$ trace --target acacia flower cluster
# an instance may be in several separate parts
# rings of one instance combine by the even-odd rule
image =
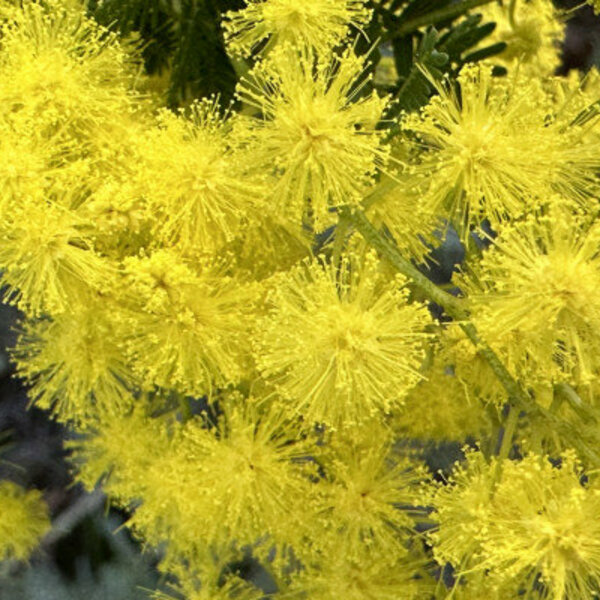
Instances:
[[[419,3],[373,3],[356,0],[249,0],[223,18],[228,48],[241,71],[234,103],[225,109],[218,98],[198,98],[179,110],[167,109],[150,93],[137,50],[94,21],[79,0],[0,0],[0,265],[4,298],[24,314],[12,357],[34,403],[77,433],[68,444],[75,478],[89,490],[101,485],[113,503],[129,513],[128,527],[142,542],[161,549],[161,570],[171,576],[174,597],[189,600],[257,600],[265,594],[234,568],[251,553],[275,582],[272,600],[431,600],[445,598],[591,600],[600,594],[599,502],[600,432],[600,275],[598,75],[553,77],[564,19],[542,0],[495,2],[480,11],[498,24],[491,41],[507,43],[500,56],[442,71],[428,68],[425,41],[450,49],[453,41],[422,29]],[[2,483],[0,487],[0,558],[26,559],[50,524],[39,494]],[[390,96],[375,80],[380,41],[364,52],[367,29],[383,15],[404,30],[418,31],[405,58],[420,60]],[[463,243],[464,263],[452,281],[454,296],[433,283],[435,260],[430,253],[453,226]],[[425,451],[435,441],[471,445],[458,465],[437,474]],[[396,116],[395,104],[417,81],[425,95],[420,107]],[[461,3],[446,3],[435,18],[442,24]],[[477,26],[478,16],[459,27]]]

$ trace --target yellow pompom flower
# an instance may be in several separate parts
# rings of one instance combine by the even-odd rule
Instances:
[[[21,118],[27,117],[36,123],[37,129],[47,136],[67,133],[90,145],[108,139],[109,131],[116,135],[116,127],[121,121],[121,115],[127,115],[137,110],[138,104],[131,93],[138,70],[135,59],[119,45],[117,36],[86,17],[83,5],[77,6],[58,0],[49,0],[43,3],[26,0],[18,5],[8,6],[4,5],[0,59],[0,101],[7,112]]]
[[[600,227],[590,219],[580,216],[557,200],[544,215],[531,217],[506,227],[474,269],[474,277],[463,278],[462,288],[469,299],[474,321],[483,337],[514,365],[517,370],[534,380],[554,382],[564,380],[577,384],[586,384],[595,379],[600,368],[600,303],[598,297],[600,286],[600,260],[598,254]]]
[[[1,481],[0,486],[0,561],[8,559],[26,560],[50,528],[50,524],[47,506],[42,499],[41,493],[36,490],[26,490],[9,481]]]
[[[311,235],[300,228],[296,227],[284,218],[271,212],[256,213],[251,218],[243,223],[236,237],[226,248],[233,255],[237,274],[249,280],[258,281],[266,279],[275,273],[287,270],[303,259],[310,257],[313,240]]]
[[[111,303],[109,297],[90,297],[85,305],[72,307],[69,311],[57,315],[52,319],[31,320],[26,322],[13,356],[17,363],[19,374],[31,384],[29,395],[38,407],[52,411],[57,420],[79,423],[124,410],[131,406],[133,393],[137,387],[137,383],[115,338],[115,328],[110,319]]]
[[[234,238],[242,222],[260,203],[264,191],[246,175],[247,167],[235,151],[231,124],[219,115],[219,104],[215,101],[204,100],[193,104],[187,112],[176,115],[166,110],[160,113],[158,127],[144,136],[138,144],[142,167],[137,173],[150,210],[154,216],[154,242],[168,246],[176,246],[185,254],[203,251],[213,252]]]
[[[523,577],[532,587],[538,572],[549,597],[558,600],[574,598],[591,600],[600,594],[600,529],[597,518],[600,507],[600,489],[595,475],[589,475],[588,483],[582,485],[582,466],[572,451],[562,454],[560,467],[556,467],[545,457],[531,455],[518,462],[508,462],[503,466],[502,479],[494,495],[494,517],[491,521],[489,533],[482,547],[487,564],[492,566],[491,577],[509,581]]]
[[[87,302],[90,292],[98,291],[106,288],[115,276],[114,266],[95,251],[93,243],[93,229],[90,222],[64,207],[57,204],[48,204],[44,198],[37,196],[24,202],[22,206],[14,208],[0,225],[0,235],[2,242],[0,249],[0,266],[3,270],[3,280],[6,286],[6,298],[29,315],[38,316],[44,313],[55,315]],[[69,203],[65,198],[57,199]]]
[[[267,299],[268,315],[259,320],[255,334],[255,356],[258,367],[264,377],[271,381],[288,401],[291,409],[305,417],[308,422],[322,422],[335,426],[356,423],[381,411],[387,411],[402,401],[408,390],[422,378],[419,372],[424,355],[424,345],[429,336],[423,330],[430,322],[428,311],[422,304],[408,302],[408,293],[400,276],[388,280],[378,273],[378,262],[373,254],[368,254],[362,262],[356,257],[343,259],[340,271],[318,259],[302,264],[275,278]]]
[[[505,0],[504,2],[496,1],[478,8],[477,12],[482,14],[485,22],[492,21],[496,23],[496,29],[485,40],[485,45],[497,42],[505,42],[508,47],[499,55],[493,57],[493,62],[499,61],[509,67],[524,68],[529,72],[547,75],[552,75],[560,63],[560,45],[564,37],[565,27],[552,3],[545,0],[519,0],[512,2]]]
[[[151,399],[142,396],[131,411],[125,414],[105,413],[94,423],[87,424],[79,437],[65,444],[70,452],[70,461],[76,469],[77,480],[82,483],[87,490],[92,491],[101,483],[107,494],[122,507],[129,507],[140,500],[148,486],[156,483],[148,480],[147,471],[158,460],[167,453],[170,447],[169,422],[150,416],[152,405]]]
[[[341,437],[337,433],[332,436],[332,440],[316,453],[316,459],[324,470],[325,476],[315,489],[315,501],[316,517],[308,524],[313,545],[326,553],[343,546],[345,560],[359,560],[365,547],[383,562],[396,560],[407,553],[406,546],[409,532],[414,526],[414,521],[402,507],[407,507],[414,503],[416,481],[425,474],[413,463],[404,457],[396,456],[393,450],[393,439],[389,431],[380,422],[361,423],[360,430],[352,428]]]
[[[425,379],[410,391],[403,405],[393,415],[393,427],[404,437],[416,438],[426,440],[446,441],[450,440],[462,442],[469,437],[479,439],[490,434],[492,430],[492,421],[484,405],[488,398],[482,397],[476,386],[472,387],[457,374],[452,364],[445,363],[442,357],[436,357],[432,366],[424,374]],[[475,350],[464,364],[464,369],[468,374],[472,368],[476,368],[477,355]],[[493,381],[493,373],[486,372],[488,382]]]
[[[300,222],[309,212],[317,230],[336,222],[332,209],[343,204],[357,204],[378,170],[387,163],[388,150],[381,142],[383,132],[374,129],[389,101],[374,94],[357,97],[365,82],[364,60],[347,51],[340,57],[328,55],[317,58],[310,52],[299,52],[292,47],[284,46],[256,65],[247,79],[243,80],[238,89],[240,99],[261,111],[260,117],[246,119],[238,134],[246,137],[251,160],[258,172],[273,173],[275,179],[269,199],[273,210],[293,221]]]
[[[505,81],[492,77],[491,68],[478,65],[466,65],[458,76],[460,95],[450,84],[438,86],[438,93],[420,113],[406,116],[402,126],[410,133],[405,142],[419,153],[412,161],[411,169],[416,187],[423,195],[425,204],[434,214],[443,214],[444,209],[457,227],[463,239],[467,238],[471,227],[488,218],[494,228],[510,219],[518,217],[545,201],[549,194],[558,191],[566,197],[581,201],[591,197],[598,186],[594,174],[599,162],[595,141],[588,138],[590,124],[583,128],[573,124],[568,126],[556,116],[558,110],[549,94],[533,79],[526,80],[517,73]]]
[[[433,545],[433,555],[441,566],[448,562],[462,570],[467,571],[477,563],[481,548],[482,537],[487,532],[491,516],[490,499],[494,481],[494,472],[480,451],[471,451],[466,452],[466,462],[456,464],[447,482],[430,484],[430,488],[424,487],[423,505],[432,505],[435,509],[433,518],[438,521],[438,528],[428,535]]]
[[[246,7],[238,11],[229,11],[224,22],[227,43],[232,52],[248,56],[265,40],[270,37],[270,44],[290,43],[298,47],[313,48],[320,52],[327,52],[341,42],[346,36],[351,26],[358,29],[367,24],[371,16],[371,11],[365,5],[365,0],[307,0],[300,2],[293,0],[246,0]]]
[[[270,408],[264,402],[234,394],[218,405],[222,412],[212,425],[210,417],[189,419],[183,426],[173,428],[169,449],[147,467],[145,473],[146,485],[142,495],[142,503],[133,515],[131,524],[148,542],[156,544],[168,539],[169,560],[178,557],[190,559],[204,554],[207,548],[220,548],[252,546],[262,543],[262,548],[266,553],[273,544],[296,542],[307,514],[304,505],[311,486],[306,467],[311,446],[304,440],[298,425],[278,408]]]
[[[124,308],[117,316],[120,340],[136,374],[148,385],[155,385],[197,397],[212,393],[215,386],[224,387],[239,380],[242,375],[241,359],[245,348],[244,334],[249,307],[253,294],[251,286],[243,285],[225,273],[225,266],[222,262],[207,259],[192,263],[187,262],[178,254],[169,250],[158,250],[149,255],[142,254],[124,259],[122,297]]]
[[[529,594],[541,584],[543,591],[540,597],[561,600],[575,598],[589,600],[596,598],[600,589],[600,533],[597,516],[600,505],[600,489],[595,475],[590,474],[582,484],[582,468],[574,453],[565,451],[558,466],[553,466],[548,457],[531,454],[518,461],[504,460],[500,466],[495,459],[488,463],[478,451],[467,456],[467,466],[459,466],[449,485],[439,485],[432,502],[439,525],[438,531],[431,534],[436,558],[441,564],[448,560],[457,568],[457,575],[465,575],[468,583],[470,573],[484,573],[491,589],[519,583]]]

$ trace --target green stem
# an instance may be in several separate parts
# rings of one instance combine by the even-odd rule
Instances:
[[[598,421],[598,415],[592,408],[583,402],[577,393],[569,384],[564,383],[560,383],[555,385],[554,389],[559,398],[563,398],[583,420],[588,420],[594,422],[594,423]]]
[[[177,399],[182,420],[185,424],[192,416],[192,413],[190,405],[188,400],[183,394],[177,393]]]
[[[345,239],[349,229],[350,224],[344,216],[340,216],[340,218],[335,229],[335,234],[333,246],[332,261],[336,268],[339,267],[341,260],[341,255],[343,250]]]
[[[477,349],[479,354],[484,358],[507,393],[511,408],[523,410],[533,417],[538,417],[565,439],[569,439],[572,445],[576,448],[593,463],[600,466],[600,455],[583,441],[576,427],[559,418],[550,411],[536,403],[509,372],[492,348],[481,339],[474,325],[469,321],[470,317],[463,301],[443,291],[418,270],[412,263],[401,255],[396,246],[380,234],[359,208],[345,206],[340,209],[340,217],[346,218],[363,236],[369,245],[375,249],[401,273],[412,280],[413,284],[430,300],[440,305],[451,318],[455,320],[469,339]]]
[[[510,0],[509,8],[508,12],[509,22],[512,28],[515,29],[516,27],[516,10],[517,0]]]
[[[498,459],[500,463],[509,457],[510,450],[512,447],[514,435],[520,412],[515,406],[509,406],[509,413],[505,425],[503,429],[501,445],[498,454]]]
[[[449,315],[458,320],[468,318],[468,314],[462,305],[462,301],[439,288],[424,275],[408,260],[401,255],[393,244],[382,236],[366,217],[363,211],[344,206],[340,211],[340,218],[345,219],[355,227],[363,236],[370,246],[377,250],[401,273],[413,281],[416,287],[420,289],[429,299],[445,308]]]
[[[510,405],[506,422],[502,431],[502,438],[500,447],[498,453],[498,458],[495,466],[493,478],[494,484],[494,489],[500,480],[504,462],[508,458],[512,447],[514,435],[519,416],[519,408],[513,405]]]
[[[409,20],[402,24],[393,31],[389,32],[382,40],[385,41],[402,37],[424,27],[435,24],[439,22],[455,18],[474,8],[490,3],[495,0],[465,0],[461,2],[449,6]]]

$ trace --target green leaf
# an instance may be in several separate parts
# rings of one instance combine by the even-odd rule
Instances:
[[[411,112],[419,109],[427,103],[434,89],[430,77],[434,79],[441,79],[443,75],[442,69],[448,61],[448,55],[436,50],[436,44],[439,38],[439,33],[432,27],[424,35],[414,56],[414,61],[407,76],[400,80],[400,85],[394,96],[394,103],[385,118],[393,118],[403,111]]]
[[[508,45],[504,42],[498,42],[496,43],[471,53],[464,57],[464,62],[477,62],[488,58],[495,55],[499,54],[505,50]]]

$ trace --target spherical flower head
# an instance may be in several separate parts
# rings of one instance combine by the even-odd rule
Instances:
[[[64,207],[56,204],[49,204],[45,198],[37,196],[24,202],[22,206],[14,209],[0,225],[0,230],[3,241],[0,251],[0,268],[4,269],[3,280],[6,285],[5,297],[29,315],[36,316],[46,313],[57,315],[87,302],[90,294],[106,288],[115,275],[114,266],[95,251],[93,243],[93,228],[90,222]]]
[[[142,396],[132,410],[125,414],[105,413],[94,423],[88,423],[82,431],[84,434],[66,444],[70,452],[70,461],[75,468],[76,479],[90,492],[101,482],[105,491],[122,506],[128,507],[139,500],[148,486],[156,483],[147,479],[148,468],[167,452],[171,442],[168,424],[164,419],[150,417],[152,402],[146,397]]]
[[[493,470],[480,451],[466,450],[466,462],[456,464],[447,482],[432,484],[423,488],[424,493],[423,504],[433,506],[435,510],[434,517],[438,522],[437,529],[427,534],[433,545],[434,558],[442,565],[449,562],[460,570],[467,570],[477,562],[481,549],[481,542],[488,529],[490,521],[493,517],[490,513],[490,502],[493,485]]]
[[[146,470],[147,487],[143,495],[143,502],[132,519],[133,526],[151,543],[169,540],[169,556],[193,558],[208,548],[254,545],[269,539],[262,547],[267,553],[272,544],[297,542],[307,512],[303,507],[312,485],[305,473],[311,446],[302,437],[298,423],[286,416],[281,409],[272,407],[263,401],[232,394],[218,405],[221,414],[205,418],[193,418],[179,428],[174,428],[170,448]]]
[[[501,54],[493,58],[494,63],[500,61],[508,67],[530,69],[534,73],[552,75],[560,63],[560,44],[564,37],[565,27],[552,3],[544,0],[518,0],[515,8],[508,2],[493,2],[477,9],[483,16],[485,21],[493,21],[497,26],[490,36],[485,38],[485,45],[497,42],[505,42],[508,46]]]
[[[110,317],[112,303],[108,297],[91,297],[86,305],[75,307],[50,319],[25,321],[21,335],[12,356],[16,360],[20,376],[25,378],[31,386],[28,394],[39,408],[50,410],[59,421],[81,424],[95,419],[101,414],[119,413],[132,405],[132,393],[139,387],[115,338],[115,329]]]
[[[415,498],[416,483],[424,474],[414,462],[393,452],[393,440],[389,430],[375,420],[361,424],[360,430],[352,427],[341,435],[336,431],[331,440],[316,452],[316,458],[326,475],[315,490],[315,507],[318,513],[309,525],[314,546],[322,549],[325,554],[343,545],[345,560],[359,559],[366,545],[374,555],[380,556],[382,561],[395,561],[406,552],[407,533],[415,526],[412,517],[399,507],[411,505]]]
[[[381,142],[382,132],[374,129],[389,101],[385,98],[379,98],[376,93],[359,96],[366,82],[364,71],[364,58],[355,57],[349,49],[340,57],[328,55],[316,57],[312,52],[300,52],[289,45],[271,52],[268,59],[258,63],[247,78],[243,80],[238,89],[240,99],[261,111],[261,116],[245,120],[239,136],[246,136],[252,161],[259,172],[274,173],[270,202],[274,211],[299,224],[309,212],[316,228],[321,229],[336,221],[332,208],[349,203],[357,204],[376,173],[387,162],[388,150]]]
[[[42,499],[41,493],[35,489],[27,491],[12,482],[4,481],[0,483],[0,561],[8,559],[26,560],[38,544],[40,540],[50,528],[50,524],[47,506]]]
[[[268,315],[260,320],[256,329],[255,359],[261,373],[276,386],[297,413],[301,414],[310,422],[322,422],[335,426],[360,422],[367,417],[389,409],[402,401],[408,390],[422,378],[419,371],[424,355],[424,345],[428,338],[424,330],[430,321],[427,309],[419,303],[408,303],[408,292],[404,287],[404,280],[399,277],[388,280],[378,273],[378,261],[372,253],[361,259],[357,257],[345,257],[339,270],[319,258],[296,267],[276,278],[268,295]]]
[[[437,215],[446,210],[465,242],[472,227],[487,218],[494,228],[525,213],[557,191],[570,198],[583,202],[596,186],[592,176],[598,157],[582,128],[575,125],[567,127],[556,117],[557,109],[551,97],[536,80],[520,78],[518,72],[504,80],[492,77],[491,68],[479,65],[467,65],[458,76],[460,95],[450,84],[437,86],[439,92],[419,114],[409,115],[403,120],[403,127],[412,133],[407,142],[418,153],[411,167],[416,188],[421,190],[426,206]]]
[[[359,29],[368,23],[371,17],[371,10],[367,9],[365,0],[307,0],[303,2],[292,0],[246,0],[246,7],[238,11],[227,12],[224,24],[228,46],[233,53],[247,56],[257,49],[265,39],[270,37],[270,45],[290,43],[297,47],[313,48],[320,52],[326,52],[339,44],[346,36],[350,27]]]
[[[203,259],[193,263],[185,260],[177,253],[167,250],[157,250],[150,255],[142,254],[124,259],[123,304],[125,308],[118,316],[120,337],[124,350],[140,379],[151,385],[177,390],[184,394],[199,397],[212,394],[215,386],[223,387],[242,378],[241,356],[243,357],[245,324],[253,292],[250,286],[244,286],[225,273],[225,263],[211,259]]]
[[[93,136],[100,133],[101,140],[105,138],[107,129],[114,129],[114,124],[119,122],[118,115],[130,113],[135,107],[131,91],[138,67],[130,54],[122,48],[115,35],[85,16],[85,8],[56,0],[40,3],[27,0],[18,6],[4,7],[5,19],[2,29],[2,38],[0,98],[8,110],[21,117],[25,115],[36,122],[39,129],[51,135],[62,129],[88,142],[94,142]]]
[[[499,349],[521,373],[542,381],[568,381],[575,384],[588,384],[595,378],[599,368],[600,336],[600,305],[597,292],[600,287],[600,262],[597,251],[600,240],[600,228],[592,220],[577,213],[559,198],[541,217],[533,215],[521,222],[506,227],[474,270],[475,276],[464,279],[464,290],[470,301],[475,321],[483,336]]]
[[[434,546],[434,554],[441,565],[449,560],[469,583],[470,574],[484,575],[491,589],[499,589],[519,583],[521,588],[531,592],[542,584],[542,597],[555,599],[578,598],[589,600],[596,597],[600,588],[598,531],[596,515],[600,501],[600,490],[594,475],[590,475],[584,484],[582,465],[573,452],[567,451],[561,457],[557,467],[545,456],[530,454],[518,461],[504,460],[499,464],[496,458],[488,462],[479,452],[468,453],[466,465],[457,467],[448,485],[439,484],[432,498],[440,528],[430,535]]]
[[[204,100],[193,104],[188,110],[177,115],[165,110],[160,114],[158,126],[138,141],[142,167],[137,174],[155,223],[153,234],[156,241],[170,247],[175,246],[185,254],[202,251],[213,252],[232,240],[239,229],[243,219],[249,217],[264,193],[258,184],[246,175],[247,168],[236,152],[231,123],[219,114],[219,106],[216,100]]]
[[[424,374],[425,379],[410,391],[403,405],[393,415],[394,428],[405,437],[415,438],[423,440],[454,441],[462,442],[469,438],[480,439],[484,436],[490,435],[492,430],[492,421],[486,410],[485,403],[487,399],[470,381],[466,381],[453,369],[453,365],[444,361],[445,356],[434,358],[433,364]],[[477,356],[473,353],[464,368],[467,372],[472,368]],[[492,373],[486,372],[487,380],[493,377]],[[419,418],[414,417],[419,413]]]
[[[546,597],[555,599],[574,598],[589,600],[596,598],[600,589],[600,546],[597,516],[600,505],[600,490],[594,475],[586,484],[582,484],[582,467],[574,452],[567,451],[562,456],[559,466],[555,466],[545,457],[530,455],[518,462],[507,461],[503,466],[501,479],[494,494],[493,509],[494,516],[490,523],[490,528],[482,547],[483,566],[490,566],[490,578],[502,580],[521,579],[530,590],[538,577],[546,592]]]

